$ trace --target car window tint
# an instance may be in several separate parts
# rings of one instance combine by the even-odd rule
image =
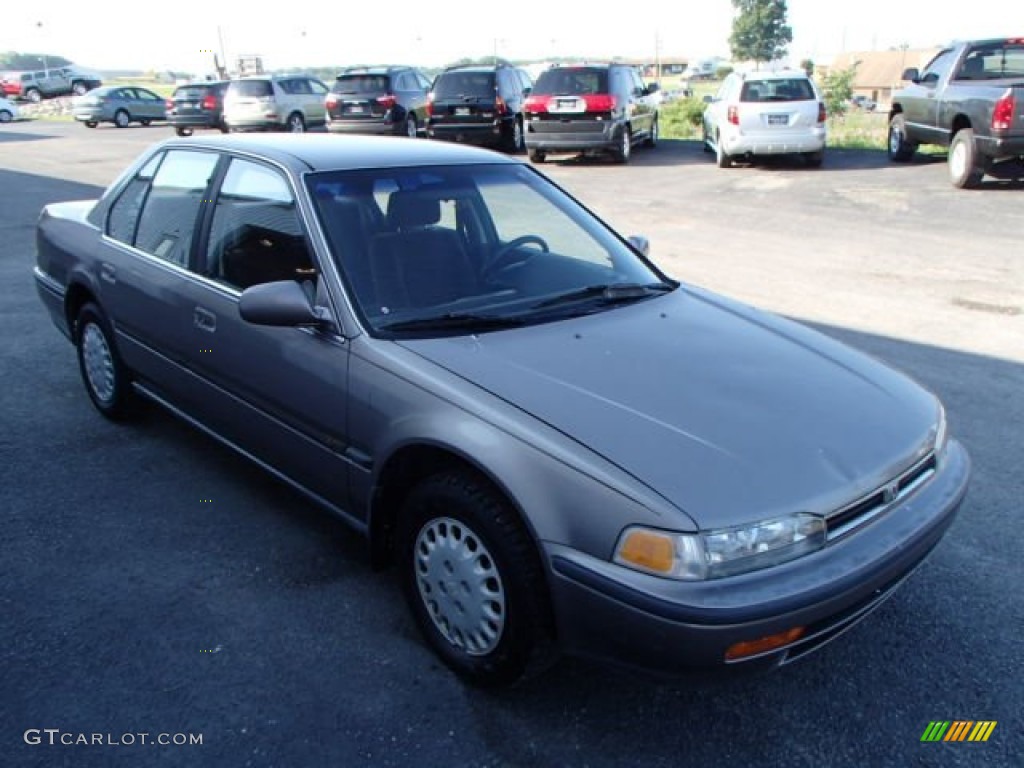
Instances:
[[[325,95],[329,90],[325,84],[318,80],[310,79],[312,80],[307,81],[311,93],[318,95]]]
[[[939,54],[930,62],[921,78],[921,82],[928,84],[935,84],[944,76],[948,73],[954,62],[954,52],[951,50],[945,50]]]
[[[231,82],[229,86],[229,91],[232,95],[248,98],[254,98],[269,97],[273,95],[273,88],[271,83],[266,80],[240,80]]]
[[[357,93],[380,93],[388,90],[389,84],[389,78],[385,75],[373,75],[362,74],[358,75],[342,75],[337,78],[331,92],[340,94]]]
[[[283,176],[277,171],[266,166],[237,158],[232,160],[217,198],[210,235],[204,272],[208,277],[239,290],[259,284],[290,279],[315,282],[317,273],[301,226],[291,190]]]
[[[154,178],[137,227],[135,247],[180,266],[187,266],[193,234],[200,208],[205,203],[208,184],[218,161],[217,153],[183,150],[173,150],[168,152]]]
[[[956,80],[985,80],[1024,77],[1024,43],[1008,43],[1002,43],[981,45],[973,47],[965,58],[956,76]]]
[[[589,68],[559,68],[546,71],[540,75],[533,89],[535,94],[553,94],[580,95],[608,93],[608,71],[603,69]]]
[[[106,234],[110,237],[130,245],[134,243],[135,232],[139,213],[152,179],[163,157],[163,153],[157,153],[147,162],[126,186],[112,205],[107,220]]]
[[[811,101],[816,99],[812,86],[808,80],[800,78],[785,79],[753,80],[745,82],[741,91],[740,100],[745,102]]]
[[[435,99],[467,97],[493,98],[495,93],[495,86],[494,73],[484,72],[456,72],[442,74],[435,85]]]

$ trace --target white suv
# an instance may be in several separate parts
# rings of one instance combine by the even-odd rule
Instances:
[[[224,121],[230,130],[285,130],[293,132],[303,132],[310,126],[323,125],[326,119],[325,98],[328,92],[327,86],[318,79],[306,75],[284,76],[267,76],[248,77],[231,81],[225,94],[223,112]]]
[[[800,154],[811,167],[821,166],[826,142],[826,111],[819,89],[803,71],[757,71],[729,74],[714,97],[704,97],[708,104],[703,117],[704,142],[707,149],[715,153],[719,167],[729,167],[737,156],[751,157],[757,155]]]

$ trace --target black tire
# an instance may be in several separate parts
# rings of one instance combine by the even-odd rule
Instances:
[[[85,121],[83,124],[88,128],[93,129],[97,127],[98,123],[95,121]]]
[[[703,131],[703,139],[702,152],[710,154],[715,150],[712,149],[706,123],[702,123]]]
[[[956,187],[962,189],[976,188],[980,183],[986,170],[977,150],[973,130],[969,128],[963,128],[956,133],[950,146],[947,160],[951,183]]]
[[[33,103],[37,103],[41,102],[42,98],[42,94],[38,89],[34,88],[29,88],[25,93],[25,98],[29,101]]]
[[[83,95],[88,92],[88,88],[84,83],[80,82],[74,82],[72,85],[72,92],[75,96],[79,96]]]
[[[465,470],[451,470],[425,479],[411,491],[404,505],[400,531],[402,585],[412,613],[429,645],[454,672],[471,684],[487,688],[512,684],[528,673],[543,668],[554,659],[551,612],[539,554],[523,523],[505,499],[487,484]]]
[[[93,303],[87,303],[79,311],[74,328],[74,335],[80,372],[84,385],[92,403],[103,416],[113,420],[123,420],[132,415],[136,397],[131,387],[129,372],[121,360],[115,345],[110,325],[101,309]]]
[[[407,116],[405,126],[405,136],[409,138],[417,138],[419,133],[418,124],[415,115],[410,112]]]
[[[305,121],[301,113],[295,112],[288,117],[285,127],[285,131],[292,133],[304,133],[306,129]]]
[[[177,136],[182,137],[187,137],[193,135],[193,129],[190,127],[176,127],[175,130]]]
[[[719,135],[716,142],[715,147],[716,162],[718,167],[724,169],[732,167],[732,158],[729,154],[725,152],[721,139],[721,136]]]
[[[546,153],[540,150],[532,149],[528,149],[527,152],[530,161],[534,163],[541,164],[545,162],[546,158]]]
[[[148,119],[144,119],[140,120],[140,122],[143,127],[148,127],[152,122],[152,120]]]
[[[525,145],[524,143],[523,124],[520,118],[516,117],[512,122],[505,140],[505,149],[508,154],[515,154],[521,152]]]
[[[655,116],[648,136],[644,141],[643,146],[647,148],[655,148],[657,145],[659,137],[659,129],[657,116]]]
[[[912,159],[918,145],[908,138],[904,116],[898,113],[893,115],[889,123],[887,149],[890,160],[894,162],[908,162]]]
[[[824,158],[824,150],[820,151],[804,153],[803,158],[807,166],[813,168],[819,168],[822,166]]]
[[[222,122],[223,123],[220,123],[218,127],[220,131],[222,134],[226,134],[230,132],[230,129],[228,125]]]
[[[631,155],[632,143],[632,133],[629,126],[624,126],[620,135],[618,145],[612,152],[613,159],[620,164],[624,164],[628,163]]]
[[[5,110],[0,110],[0,123],[10,123],[13,119],[13,115],[11,111]]]
[[[126,110],[120,109],[114,114],[114,123],[117,128],[126,128],[130,125],[131,119],[129,114]]]

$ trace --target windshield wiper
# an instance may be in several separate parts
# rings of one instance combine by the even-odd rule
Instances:
[[[524,324],[524,319],[516,317],[467,313],[446,313],[440,315],[397,321],[380,326],[380,330],[392,331],[447,330],[495,330],[520,326]]]
[[[656,282],[646,284],[634,283],[600,284],[573,291],[545,300],[533,305],[532,309],[540,309],[592,299],[598,299],[603,303],[620,303],[638,300],[662,293],[670,292],[677,286],[669,282]]]

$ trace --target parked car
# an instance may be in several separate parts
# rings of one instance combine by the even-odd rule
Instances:
[[[865,111],[872,112],[877,108],[877,104],[873,99],[861,94],[855,94],[850,99],[850,104],[853,108]]]
[[[229,81],[207,81],[185,84],[177,87],[166,103],[167,122],[175,129],[177,136],[190,136],[196,128],[216,128],[225,133],[229,131],[223,115],[223,104]]]
[[[350,68],[338,75],[325,100],[327,127],[330,132],[405,135],[414,138],[426,130],[427,114],[427,97],[430,90],[430,80],[416,68],[400,66]]]
[[[224,99],[224,120],[231,131],[270,130],[284,130],[295,133],[305,132],[308,127],[322,125],[326,122],[325,98],[329,90],[324,83],[313,77],[302,75],[259,75],[231,81]]]
[[[818,167],[823,163],[826,140],[826,111],[823,98],[814,82],[802,70],[792,71],[755,71],[728,75],[714,97],[704,97],[707,104],[703,118],[704,147],[715,153],[719,167],[728,168],[736,157],[748,158],[759,155],[800,154],[809,166]]]
[[[0,123],[8,123],[19,118],[19,111],[16,105],[8,99],[0,97]]]
[[[658,84],[644,85],[635,67],[623,64],[589,64],[580,66],[554,66],[540,75],[525,105],[526,127],[525,140],[530,159],[539,163],[544,161],[548,153],[580,152],[589,153],[610,153],[618,162],[625,163],[630,159],[633,144],[641,143],[654,148],[658,139]]]
[[[512,154],[523,150],[523,105],[531,87],[531,81],[526,71],[510,66],[500,65],[496,67],[475,66],[450,68],[438,75],[428,98],[427,134],[429,138],[463,142],[501,148]]]
[[[414,619],[438,657],[469,681],[487,686],[511,682],[561,650],[671,671],[689,666],[754,668],[784,664],[815,650],[859,621],[891,594],[942,539],[966,492],[970,460],[950,436],[940,401],[903,375],[804,326],[667,277],[645,255],[641,238],[625,239],[529,164],[474,148],[394,138],[310,136],[174,138],[147,150],[99,199],[46,205],[38,222],[36,286],[50,317],[75,346],[86,393],[101,414],[117,419],[130,417],[135,397],[152,399],[263,466],[365,534],[375,563],[397,565]]]
[[[98,74],[81,69],[73,65],[20,73],[17,88],[11,95],[33,102],[38,102],[45,98],[69,95],[80,96],[103,85],[102,80]],[[10,93],[8,86],[4,86],[5,91]]]
[[[0,97],[18,98],[21,94],[21,71],[5,71],[0,74]]]
[[[153,121],[161,121],[166,119],[165,99],[148,89],[135,86],[108,86],[95,89],[83,96],[72,98],[72,114],[75,120],[80,122],[89,128],[95,128],[100,122],[110,122],[119,128],[127,128],[133,121],[148,127]]]
[[[949,147],[948,167],[951,183],[958,188],[976,187],[986,174],[1009,162],[1024,160],[1024,38],[1003,38],[959,43],[939,52],[920,74],[916,68],[905,70],[903,78],[909,85],[893,94],[889,117],[888,155],[893,162],[908,162],[922,143]]]

